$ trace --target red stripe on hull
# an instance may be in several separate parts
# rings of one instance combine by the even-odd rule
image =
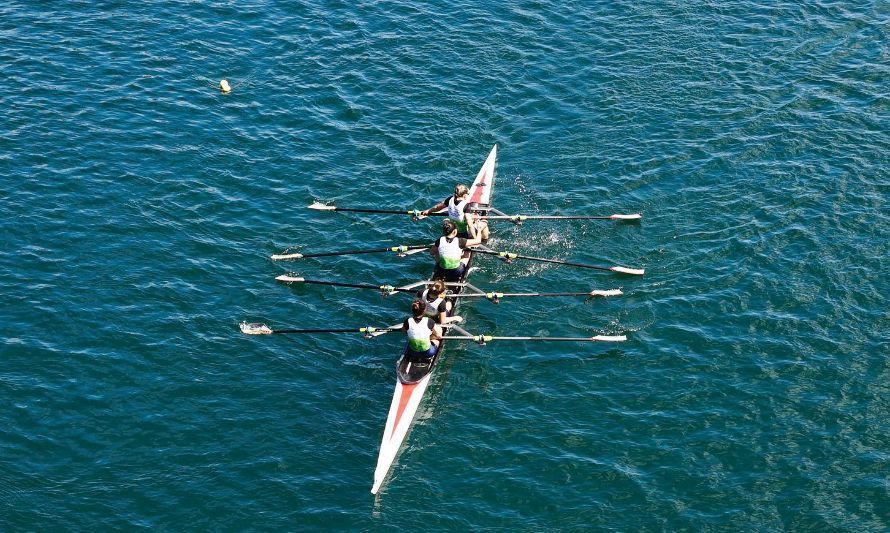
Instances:
[[[405,408],[413,393],[416,386],[416,384],[402,384],[402,394],[400,398],[399,404],[392,430],[390,438],[395,434],[397,428],[398,428],[400,419],[404,412]]]

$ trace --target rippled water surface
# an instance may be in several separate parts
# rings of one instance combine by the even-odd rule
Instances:
[[[890,372],[888,361],[889,8],[882,2],[320,2],[6,2],[0,8],[0,156],[1,294],[0,522],[6,530],[141,528],[180,530],[422,529],[837,530],[881,531],[890,528]],[[428,256],[359,255],[273,264],[267,257],[290,246],[308,252],[423,242],[435,234],[435,221],[306,210],[313,200],[398,209],[427,208],[475,173],[493,144],[500,146],[494,203],[506,212],[532,214],[645,213],[641,224],[575,221],[496,225],[491,247],[539,256],[647,269],[642,279],[546,264],[479,258],[474,284],[508,292],[623,288],[626,296],[604,300],[530,298],[465,304],[466,328],[495,335],[579,335],[628,333],[624,345],[500,342],[450,345],[391,477],[377,498],[368,494],[402,339],[396,334],[366,341],[357,335],[247,337],[236,329],[242,319],[279,327],[345,327],[393,324],[405,315],[408,299],[345,288],[277,285],[273,276],[291,270],[312,278],[364,283],[409,283],[429,273]],[[223,77],[235,87],[225,96],[215,87]]]

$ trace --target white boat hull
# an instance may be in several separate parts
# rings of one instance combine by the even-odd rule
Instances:
[[[371,493],[377,494],[385,480],[408,433],[435,367],[434,362],[432,369],[421,379],[414,383],[407,384],[398,379],[397,380],[383,435]],[[470,187],[470,203],[489,204],[494,180],[497,146],[494,146]],[[444,342],[439,352],[444,348]]]

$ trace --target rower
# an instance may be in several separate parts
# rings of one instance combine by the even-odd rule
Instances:
[[[435,280],[430,286],[422,290],[417,293],[417,298],[425,303],[424,315],[435,320],[439,324],[443,325],[453,323],[458,323],[464,320],[458,315],[448,316],[453,307],[452,300],[447,298],[447,288],[445,282],[441,280]]]
[[[416,298],[412,303],[412,316],[406,319],[402,326],[402,330],[407,332],[408,344],[405,352],[409,362],[416,363],[428,362],[436,354],[442,335],[441,329],[432,318],[425,316],[426,302]]]
[[[473,237],[471,227],[475,227],[476,231],[481,235],[483,241],[487,241],[489,237],[489,231],[487,221],[481,220],[469,204],[469,190],[464,184],[457,184],[454,189],[454,194],[429,209],[420,212],[420,214],[426,216],[432,213],[447,209],[449,218],[457,225],[459,237],[468,238]]]
[[[460,281],[466,269],[470,257],[469,248],[481,244],[482,239],[474,234],[470,239],[458,237],[457,225],[450,219],[445,219],[442,224],[442,236],[432,245],[430,250],[436,262],[436,267],[433,275],[433,279],[442,279],[447,282]],[[471,232],[475,233],[472,227]]]

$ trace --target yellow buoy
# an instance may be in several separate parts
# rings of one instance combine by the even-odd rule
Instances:
[[[224,79],[220,81],[219,86],[221,90],[223,93],[227,93],[231,91],[231,87],[226,79]]]

